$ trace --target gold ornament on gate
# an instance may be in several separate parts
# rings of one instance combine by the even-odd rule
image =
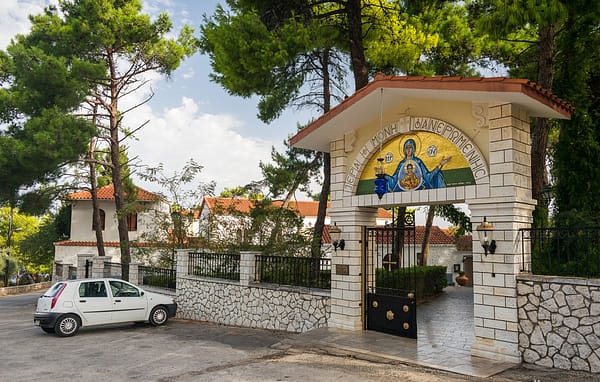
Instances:
[[[373,301],[372,303],[372,307],[375,308],[379,307],[378,306],[378,302],[377,301]]]
[[[404,305],[403,307],[403,311],[405,312],[409,312],[410,309],[408,305]]]
[[[394,315],[393,311],[389,310],[386,313],[386,318],[391,321],[392,320],[394,319]]]
[[[413,299],[414,297],[414,293],[410,292],[412,293],[408,293],[407,296],[408,298]]]
[[[405,322],[404,324],[403,322],[403,328],[404,330],[408,330],[410,327],[410,325],[409,324]]]

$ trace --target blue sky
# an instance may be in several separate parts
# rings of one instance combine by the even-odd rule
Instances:
[[[289,110],[277,120],[267,125],[257,119],[256,99],[246,99],[231,96],[218,85],[210,81],[211,68],[207,57],[198,53],[185,61],[170,78],[151,76],[152,88],[155,94],[151,101],[126,117],[125,123],[130,127],[149,121],[136,135],[137,141],[128,143],[130,147],[130,157],[137,156],[143,163],[153,166],[163,162],[167,175],[178,170],[191,158],[204,167],[200,177],[202,182],[217,181],[217,194],[224,188],[242,185],[261,178],[259,161],[269,161],[272,145],[283,150],[283,141],[296,131],[296,125],[317,117],[314,112]],[[184,23],[198,31],[204,14],[212,15],[218,3],[225,2],[213,0],[144,0],[143,12],[152,15],[167,12],[174,24],[175,35]],[[45,5],[58,2],[55,0],[0,0],[0,49],[4,49],[14,34],[27,34],[30,27],[27,15],[41,13]],[[141,186],[153,191],[160,191],[155,185],[137,181]],[[142,97],[141,92],[137,97],[126,101],[122,104],[132,104]]]

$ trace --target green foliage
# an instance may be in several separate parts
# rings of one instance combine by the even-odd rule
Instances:
[[[172,289],[176,289],[176,277],[168,277],[165,275],[149,275],[143,277],[143,285],[147,285],[151,286],[167,288]]]
[[[415,292],[417,300],[422,300],[441,293],[447,285],[446,267],[442,266],[416,266],[408,268],[401,268],[390,271],[380,268],[376,269],[376,287],[386,289],[393,291],[411,291],[416,282]]]
[[[273,146],[271,154],[272,163],[265,163],[261,161],[259,165],[262,171],[265,185],[269,188],[270,195],[274,198],[285,196],[286,200],[299,189],[302,191],[309,191],[311,180],[319,177],[322,164],[321,155],[310,150],[296,148],[289,146],[289,141],[285,141],[286,151],[282,153],[277,152]]]
[[[290,104],[296,102],[304,103],[300,94],[300,90],[315,69],[316,60],[312,60],[311,53],[327,43],[321,42],[322,36],[331,36],[331,31],[327,32],[320,29],[320,24],[314,23],[297,16],[277,20],[277,29],[265,24],[256,8],[250,6],[241,8],[230,2],[233,11],[229,12],[218,6],[214,16],[205,19],[201,30],[200,49],[209,56],[213,72],[210,76],[212,80],[220,84],[232,94],[247,98],[253,95],[259,95],[259,118],[266,122],[272,121]]]
[[[569,4],[570,12],[559,44],[562,54],[559,58],[556,85],[560,95],[575,106],[576,110],[570,121],[561,121],[559,137],[554,156],[555,193],[556,213],[555,221],[558,227],[599,226],[600,198],[598,192],[600,185],[600,102],[596,95],[600,89],[600,70],[598,45],[600,41],[600,32],[597,27],[600,21],[600,11],[597,6],[593,9],[578,9],[579,4]]]
[[[260,282],[284,285],[298,286],[325,289],[331,289],[331,270],[320,270],[315,272],[314,268],[318,268],[320,259],[307,257],[297,258],[287,257],[281,257],[279,261],[268,262],[267,264],[261,264],[267,259],[272,259],[275,257],[263,257],[261,261]]]
[[[202,202],[204,196],[212,195],[215,186],[214,182],[205,184],[197,180],[203,168],[191,158],[180,171],[175,171],[171,174],[165,174],[162,162],[155,167],[148,167],[139,174],[140,178],[160,186],[165,198],[173,203],[169,211],[158,209],[151,211],[151,220],[148,224],[154,228],[143,234],[141,238],[145,241],[154,243],[152,251],[159,247],[160,256],[156,261],[160,265],[169,266],[173,263],[174,248],[197,248],[200,244],[199,240],[206,237],[197,238],[191,235],[195,217],[195,213]],[[144,262],[151,262],[152,253],[148,253],[142,248],[136,248],[138,260]]]
[[[65,205],[55,214],[49,214],[42,219],[38,231],[28,235],[19,243],[19,247],[22,259],[32,267],[51,269],[54,258],[54,243],[68,238],[70,234],[70,215],[71,209],[70,205]]]
[[[598,228],[590,228],[570,227],[572,228],[547,229],[532,236],[531,250],[532,254],[532,273],[538,275],[555,275],[573,277],[600,278],[600,237]]]
[[[450,222],[454,227],[454,232],[455,236],[465,235],[468,232],[472,232],[472,225],[469,216],[467,216],[465,212],[461,210],[454,205],[439,205],[435,207],[435,214],[444,218]]]

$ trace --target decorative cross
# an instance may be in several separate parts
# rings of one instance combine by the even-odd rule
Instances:
[[[386,254],[383,259],[383,263],[384,267],[387,271],[392,271],[398,263],[398,262],[393,260],[394,258],[395,257],[391,254]]]

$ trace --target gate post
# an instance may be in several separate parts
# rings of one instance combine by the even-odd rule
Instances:
[[[87,267],[86,266],[88,261],[91,261],[94,256],[93,254],[78,254],[77,257],[77,279],[82,279],[90,277],[91,273],[88,273],[86,276],[86,271]]]
[[[519,229],[530,227],[533,220],[532,213],[536,203],[531,197],[530,127],[527,111],[514,104],[500,104],[490,106],[488,110],[489,117],[490,183],[488,188],[478,186],[476,195],[467,198],[466,202],[471,210],[471,221],[475,227],[486,218],[494,227],[494,237],[497,248],[493,254],[489,252],[486,257],[475,233],[473,241],[473,273],[475,342],[472,347],[472,355],[514,362],[520,362],[516,278],[521,269],[521,254]]]
[[[331,313],[328,322],[329,327],[358,331],[363,329],[364,308],[363,299],[364,295],[363,284],[363,255],[362,226],[375,226],[377,211],[377,207],[335,207],[336,203],[332,203],[330,213],[332,224],[336,223],[341,230],[342,238],[346,241],[344,250],[338,248],[332,255],[331,290]]]

